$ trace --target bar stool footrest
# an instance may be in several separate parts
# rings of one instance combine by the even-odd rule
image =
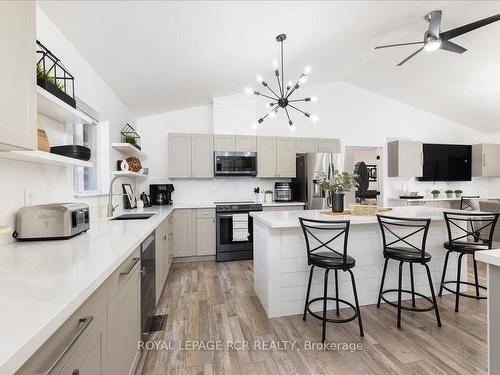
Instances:
[[[342,299],[338,299],[334,297],[327,297],[327,300],[333,301],[337,301],[346,305],[351,308],[354,312],[354,315],[348,318],[340,319],[336,319],[326,318],[326,321],[332,323],[343,323],[351,321],[357,318],[359,314],[359,313],[354,305],[347,301]],[[322,321],[323,321],[323,316],[321,316],[316,313],[311,311],[309,307],[311,303],[319,301],[324,301],[324,297],[319,297],[311,300],[307,303],[306,307],[309,314],[318,319]]]
[[[461,292],[458,292],[459,295],[464,297],[478,299],[478,300],[483,299],[487,299],[487,296],[479,296]],[[456,295],[457,294],[456,290],[457,289],[453,290],[445,286],[445,284],[457,284],[457,281],[446,281],[444,282],[442,288]],[[476,287],[476,284],[470,282],[460,281],[460,285],[464,284],[465,285]],[[483,290],[487,290],[487,287],[480,285],[478,285],[479,288]]]
[[[414,292],[415,297],[416,296],[424,299],[431,303],[431,307],[425,307],[421,308],[411,307],[401,305],[401,309],[404,310],[418,312],[424,312],[433,310],[435,307],[433,302],[432,299],[420,293],[416,292]],[[398,308],[398,304],[394,302],[387,300],[384,296],[385,293],[398,293],[398,289],[388,289],[383,291],[381,295],[381,299],[386,303],[394,307]],[[412,290],[408,290],[402,289],[401,292],[402,293],[412,294]]]

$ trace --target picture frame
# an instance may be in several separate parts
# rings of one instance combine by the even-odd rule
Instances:
[[[135,208],[137,207],[137,203],[132,186],[130,185],[132,184],[122,184],[123,194],[124,205],[124,209],[128,209]]]

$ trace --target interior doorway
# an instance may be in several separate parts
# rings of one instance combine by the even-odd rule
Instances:
[[[383,147],[355,146],[345,146],[345,153],[353,155],[357,171],[360,176],[359,186],[355,193],[357,203],[358,202],[364,202],[370,204],[383,205],[383,185],[382,180],[383,176],[382,169],[383,165],[382,161],[383,151]]]

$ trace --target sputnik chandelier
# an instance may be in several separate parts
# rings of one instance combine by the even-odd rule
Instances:
[[[253,125],[254,129],[268,117],[273,119],[280,108],[283,108],[288,119],[288,123],[292,131],[296,129],[291,119],[289,112],[289,108],[299,112],[310,119],[315,122],[319,119],[315,116],[296,107],[296,103],[301,102],[317,101],[315,97],[307,97],[300,99],[291,99],[292,94],[297,90],[307,81],[307,74],[310,73],[311,67],[307,66],[301,74],[296,83],[289,81],[285,84],[284,68],[283,43],[286,38],[286,34],[281,34],[276,37],[276,41],[280,43],[280,52],[281,74],[279,63],[273,60],[274,73],[276,77],[278,85],[278,90],[273,90],[270,86],[268,82],[264,81],[261,75],[257,75],[257,81],[270,91],[270,95],[264,94],[249,87],[244,90],[249,94],[253,94],[273,101],[267,104],[271,109],[269,113],[260,118]]]

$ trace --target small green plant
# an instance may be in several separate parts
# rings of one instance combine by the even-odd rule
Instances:
[[[269,190],[267,190],[266,189],[265,194],[273,194],[273,191]]]
[[[439,196],[440,192],[440,190],[432,190],[431,193],[435,199],[436,198]]]
[[[447,198],[452,198],[452,196],[454,192],[453,190],[448,190],[450,189],[446,190],[445,192],[447,196]]]
[[[39,62],[37,65],[37,77],[43,79],[44,79],[61,90],[64,91],[64,84],[56,80],[54,76],[52,76],[47,73],[43,71],[43,67]]]
[[[455,190],[454,193],[457,194],[461,194],[464,192],[461,190]]]
[[[342,194],[350,191],[354,187],[358,187],[358,181],[359,175],[352,173],[335,171],[335,174],[331,180],[328,179],[325,173],[321,174],[318,179],[318,184],[321,190],[326,191],[337,194]]]
[[[124,136],[123,134],[124,141],[127,143],[132,144],[136,144],[136,139],[133,135],[129,135],[125,134]]]

